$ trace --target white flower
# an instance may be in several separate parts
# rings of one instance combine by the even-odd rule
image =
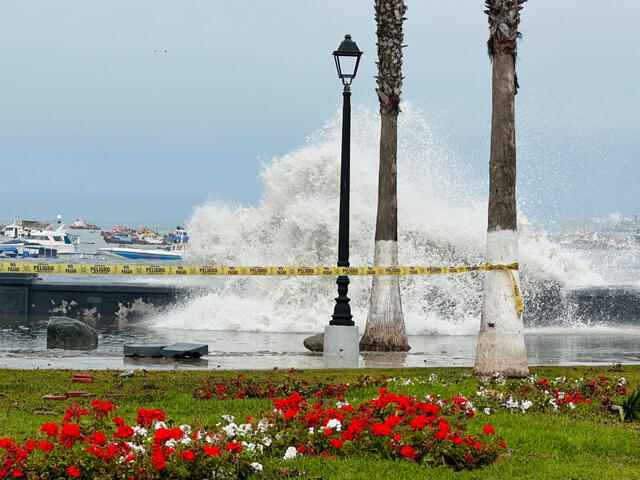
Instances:
[[[154,428],[157,430],[161,428],[166,428],[167,426],[164,422],[160,421],[159,421],[155,423]]]
[[[242,445],[246,447],[248,451],[255,451],[256,446],[255,443],[252,443],[242,442]]]
[[[243,435],[245,436],[252,432],[253,427],[251,423],[247,423],[245,424],[241,424],[238,428],[237,430],[239,435]]]
[[[130,447],[132,451],[139,452],[144,454],[146,451],[144,447],[142,446],[140,446],[132,442],[126,442],[129,447]]]
[[[142,436],[146,436],[147,434],[147,429],[144,428],[139,426],[135,426],[133,427],[134,433],[135,435]]]
[[[341,423],[338,419],[331,419],[327,422],[326,427],[327,428],[334,429],[339,432],[340,431],[341,431],[342,424]]]
[[[484,407],[484,413],[488,415],[492,414],[491,413],[491,411],[490,407],[486,407],[485,409]]]
[[[208,443],[212,443],[213,441],[213,437],[210,435],[206,435],[205,440]]]
[[[234,437],[237,433],[238,429],[238,427],[235,423],[231,423],[221,429],[230,437]]]
[[[221,416],[227,423],[231,423],[234,422],[235,418],[233,415],[223,415]]]
[[[260,420],[257,425],[256,429],[258,433],[262,433],[266,431],[269,427],[270,426],[268,422],[264,420]]]
[[[187,435],[191,434],[191,432],[192,430],[190,425],[184,424],[182,425],[180,425],[179,428],[181,430]]]
[[[286,460],[295,458],[297,455],[297,451],[296,447],[295,447],[292,446],[288,447],[284,455],[285,456],[282,458]]]
[[[573,402],[569,402],[568,404],[571,409],[575,409],[576,407],[574,403]]]
[[[315,432],[314,427],[310,427],[308,430],[308,434],[313,435]]]
[[[505,403],[505,406],[508,408],[517,408],[519,405],[517,401],[514,401],[512,397],[509,397]]]
[[[271,445],[272,443],[272,442],[271,438],[267,437],[264,437],[262,441],[263,445],[267,446],[267,447]]]
[[[165,446],[169,447],[170,448],[175,448],[176,444],[177,443],[175,439],[170,439],[165,442]]]
[[[192,439],[188,436],[186,436],[180,440],[180,443],[183,444],[187,444],[191,443]]]
[[[262,472],[263,471],[263,467],[260,463],[256,462],[252,462],[254,463],[251,463],[251,467],[253,467],[254,471],[258,472]]]
[[[528,400],[524,400],[520,405],[520,409],[524,412],[532,406],[532,401]]]
[[[344,406],[348,406],[350,405],[348,401],[343,401],[345,402],[340,401],[336,402],[336,408],[342,408]]]

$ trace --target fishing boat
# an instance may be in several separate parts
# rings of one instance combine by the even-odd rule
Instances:
[[[81,217],[78,217],[69,227],[70,229],[74,229],[74,230],[78,229],[87,230],[98,230],[101,228],[95,224],[89,223],[87,223],[87,221]]]
[[[157,260],[181,260],[185,252],[182,250],[143,249],[124,247],[116,247],[112,248],[99,248],[97,253],[107,256],[121,259],[140,260],[146,260],[150,259]]]
[[[166,243],[184,243],[188,242],[189,238],[187,231],[181,226],[177,226],[175,233],[170,234],[166,234],[162,240]]]

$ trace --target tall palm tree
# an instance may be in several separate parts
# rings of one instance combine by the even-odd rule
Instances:
[[[515,68],[517,53],[517,40],[521,35],[518,30],[522,5],[527,0],[485,0],[490,30],[488,52],[492,62],[492,108],[490,162],[490,182],[486,260],[493,264],[507,264],[518,262],[517,218],[515,188],[516,184],[515,100],[518,84]],[[517,272],[492,270],[486,272],[481,322],[475,364],[476,375],[485,376],[498,372],[508,376],[524,376],[528,374],[528,368],[524,340],[523,323],[514,301],[514,282],[518,281]]]
[[[375,17],[377,25],[377,42],[378,62],[377,91],[380,107],[381,125],[379,176],[377,217],[375,237],[374,264],[385,266],[398,266],[397,221],[397,122],[403,77],[402,73],[403,23],[405,19],[406,6],[404,0],[375,0]],[[407,338],[402,309],[398,276],[374,276],[372,283],[370,306],[365,331],[360,342],[360,350],[369,351],[406,351],[410,349]]]

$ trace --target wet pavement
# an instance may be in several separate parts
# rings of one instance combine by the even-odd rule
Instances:
[[[126,369],[141,368],[152,370],[191,369],[208,369],[212,370],[293,368],[304,369],[324,368],[322,354],[308,352],[301,343],[310,333],[266,333],[138,328],[124,332],[100,331],[100,346],[97,350],[86,352],[46,349],[46,330],[0,330],[0,368]],[[640,364],[640,329],[588,328],[556,328],[552,329],[533,329],[525,333],[529,365],[583,365]],[[409,336],[412,349],[409,353],[362,353],[358,365],[363,368],[473,366],[477,336]],[[122,351],[124,343],[145,344],[168,344],[179,341],[208,344],[210,354],[200,359],[180,360],[123,357]]]

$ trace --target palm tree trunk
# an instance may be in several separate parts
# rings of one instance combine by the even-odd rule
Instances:
[[[375,14],[378,27],[378,87],[377,91],[380,102],[381,124],[378,200],[374,255],[374,265],[391,266],[398,266],[397,219],[397,121],[402,83],[402,60],[403,24],[406,7],[403,0],[375,0]],[[360,342],[360,351],[406,351],[410,349],[406,333],[400,295],[399,280],[398,276],[375,276],[372,282],[369,313],[364,334]]]
[[[488,224],[486,262],[494,264],[516,263],[518,259],[516,194],[515,96],[517,89],[515,66],[520,6],[525,0],[486,0],[491,33],[489,44],[489,53],[493,60],[492,81],[492,106]],[[476,375],[487,376],[497,372],[509,376],[527,376],[528,370],[522,321],[515,307],[514,290],[511,275],[505,271],[486,271],[481,321],[475,365]],[[519,281],[516,271],[515,280]]]

